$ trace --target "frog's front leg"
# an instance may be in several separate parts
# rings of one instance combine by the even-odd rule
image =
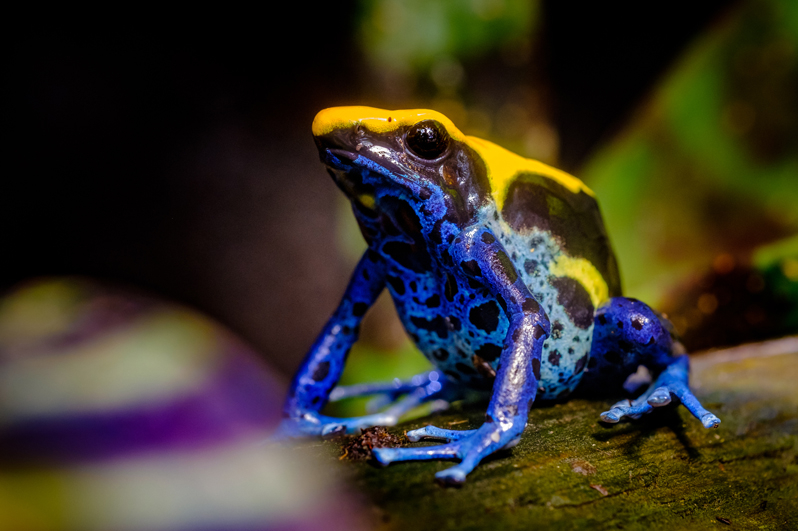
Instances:
[[[453,243],[450,254],[462,273],[484,284],[505,310],[510,323],[484,425],[475,430],[462,431],[444,430],[430,426],[408,434],[412,441],[422,438],[441,438],[450,442],[438,446],[415,448],[380,448],[374,450],[375,458],[384,465],[397,461],[446,458],[461,458],[460,464],[436,474],[438,480],[447,484],[461,484],[483,458],[501,449],[514,446],[518,441],[526,425],[529,408],[534,400],[540,377],[540,360],[543,343],[550,333],[549,320],[522,280],[503,247],[489,230],[482,227],[471,227],[463,232]]]
[[[283,420],[273,438],[311,436],[342,432],[353,433],[370,426],[395,424],[402,414],[432,397],[441,386],[422,386],[380,413],[355,418],[337,418],[321,415],[319,412],[329,400],[331,392],[340,378],[348,352],[357,339],[362,318],[385,286],[385,264],[377,253],[369,250],[362,257],[355,270],[341,302],[308,354],[293,381],[283,411]]]
[[[660,407],[667,405],[675,398],[708,428],[716,428],[720,423],[720,419],[704,408],[689,388],[689,359],[679,341],[674,337],[670,323],[642,302],[631,298],[616,297],[599,308],[596,314],[591,358],[595,358],[582,383],[585,387],[618,386],[641,364],[648,368],[656,378],[645,392],[633,401],[622,400],[600,416],[605,422],[616,423],[625,417],[635,419]]]

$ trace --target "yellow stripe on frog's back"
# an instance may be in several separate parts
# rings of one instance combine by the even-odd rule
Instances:
[[[510,185],[517,174],[528,172],[543,175],[553,180],[575,194],[583,191],[589,195],[594,196],[593,192],[579,179],[567,173],[535,160],[525,158],[515,154],[493,143],[476,137],[469,136],[465,138],[469,146],[477,152],[485,163],[492,192],[497,209],[501,211]]]
[[[558,277],[568,277],[573,279],[583,286],[589,295],[594,308],[598,308],[602,303],[609,299],[609,290],[607,282],[601,274],[591,262],[583,258],[575,258],[562,254],[551,264],[550,271],[551,275]]]

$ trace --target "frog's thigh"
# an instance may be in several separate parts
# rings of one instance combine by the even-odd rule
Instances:
[[[705,409],[688,386],[689,360],[681,345],[671,333],[672,327],[669,322],[643,303],[634,299],[618,297],[612,299],[596,312],[592,355],[586,385],[593,388],[620,385],[641,363],[657,376],[655,380],[643,394],[633,401],[623,401],[616,404],[607,412],[601,413],[602,420],[614,423],[625,417],[634,419],[659,407],[668,405],[675,396],[706,428],[717,427],[721,422],[715,415]]]
[[[673,362],[674,348],[675,344],[663,320],[647,305],[635,299],[616,297],[608,301],[597,309],[595,314],[590,359],[582,384],[583,388],[604,393],[617,393],[628,376],[636,371],[639,365],[644,365],[654,373],[658,373]]]

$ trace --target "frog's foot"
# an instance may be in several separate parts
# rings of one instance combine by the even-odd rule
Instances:
[[[449,442],[441,445],[412,448],[374,448],[373,453],[376,460],[384,466],[397,462],[412,460],[453,459],[458,458],[462,460],[459,464],[436,474],[436,481],[445,485],[461,485],[465,481],[467,474],[471,472],[483,458],[501,449],[511,448],[518,444],[521,433],[515,434],[516,430],[504,432],[493,423],[487,423],[477,430],[448,430],[430,426],[408,432],[408,439],[414,442],[424,439],[442,439]]]
[[[397,378],[390,382],[369,383],[334,387],[329,396],[329,400],[333,402],[350,398],[377,395],[365,405],[368,413],[375,413],[395,403],[402,395],[411,394],[422,388],[426,394],[430,395],[441,392],[446,383],[445,377],[440,371],[435,370],[416,375],[406,380],[401,380]],[[437,400],[433,409],[435,411],[446,409],[449,405],[445,401]]]
[[[689,388],[687,383],[689,367],[687,356],[681,356],[664,370],[644,394],[633,401],[624,400],[613,405],[611,409],[601,414],[601,418],[604,422],[616,423],[624,418],[637,419],[656,408],[668,405],[675,398],[691,412],[702,424],[706,428],[717,428],[721,421],[717,416],[705,409]]]
[[[282,421],[277,431],[270,439],[275,440],[311,436],[320,436],[328,437],[344,434],[358,434],[361,430],[374,426],[392,426],[397,424],[402,416],[423,403],[431,402],[433,412],[448,408],[449,403],[446,399],[456,396],[456,390],[437,379],[437,370],[424,375],[421,385],[415,385],[408,393],[392,402],[384,410],[359,417],[339,418],[322,415],[314,411],[305,411],[299,412]],[[371,391],[347,396],[356,396],[381,392],[388,393],[384,384],[377,384],[369,387]],[[378,387],[383,390],[373,391]]]

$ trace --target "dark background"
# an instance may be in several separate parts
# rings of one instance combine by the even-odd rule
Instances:
[[[367,67],[354,36],[355,2],[307,4],[289,1],[267,16],[250,13],[196,13],[166,21],[161,13],[24,13],[8,18],[5,78],[7,88],[4,108],[6,168],[3,176],[0,290],[35,276],[73,274],[93,276],[143,288],[193,306],[222,321],[258,348],[281,372],[292,372],[337,302],[350,273],[336,246],[337,191],[319,163],[309,131],[314,114],[324,107],[343,104],[370,104],[391,107],[391,101],[364,100]],[[613,134],[686,45],[734,3],[727,1],[657,3],[643,9],[551,0],[543,3],[542,65],[552,98],[552,114],[560,139],[560,166],[575,172],[598,144]]]

